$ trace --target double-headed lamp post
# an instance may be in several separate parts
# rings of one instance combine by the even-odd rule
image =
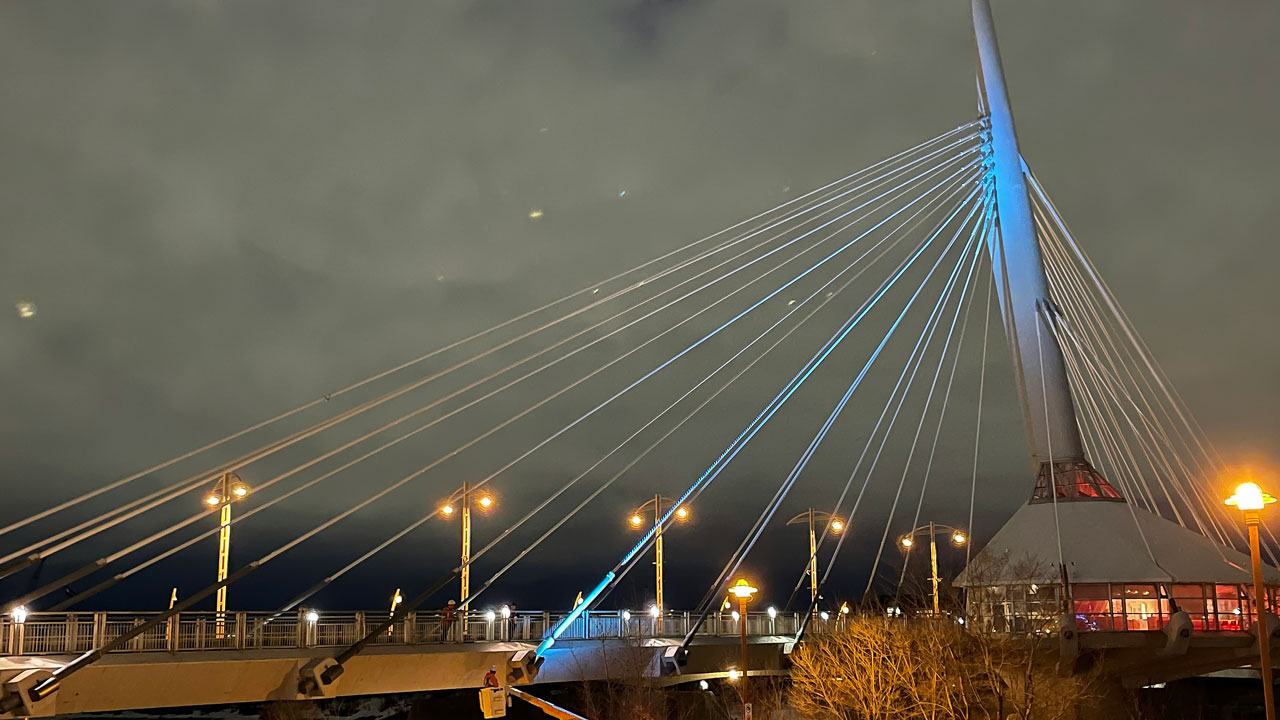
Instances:
[[[1236,488],[1235,494],[1226,500],[1225,504],[1235,506],[1243,512],[1248,532],[1255,596],[1255,626],[1258,637],[1266,716],[1267,720],[1275,720],[1275,703],[1272,672],[1269,649],[1269,638],[1265,622],[1265,590],[1259,546],[1259,528],[1261,510],[1267,505],[1275,502],[1276,498],[1264,492],[1255,482],[1244,482]]]
[[[823,522],[827,523],[827,528],[831,533],[840,534],[845,528],[845,521],[830,513],[809,508],[808,510],[797,515],[787,521],[787,525],[807,523],[808,527],[809,549],[808,574],[810,578],[811,606],[813,612],[817,613],[818,587],[817,558],[817,549],[815,527],[815,523]]]
[[[210,508],[220,507],[220,523],[217,568],[217,582],[221,583],[226,580],[228,572],[231,532],[231,504],[235,501],[242,499],[249,494],[249,487],[234,473],[226,472],[219,477],[204,498],[205,505]],[[216,631],[219,638],[225,633],[225,617],[227,593],[227,586],[218,587],[216,594]]]
[[[663,531],[661,519],[665,511],[676,505],[677,501],[660,495],[655,495],[653,499],[647,501],[635,509],[628,519],[628,525],[633,529],[639,529],[645,526],[644,516],[651,507],[653,511],[655,532],[655,588],[656,600],[655,604],[660,613],[665,610],[664,599],[663,564]],[[681,506],[675,509],[673,516],[679,523],[689,520],[691,513],[687,506]]]
[[[927,533],[930,542],[931,560],[931,572],[933,611],[935,616],[940,614],[939,590],[940,580],[938,572],[936,535],[938,531],[949,532],[952,544],[958,547],[964,545],[968,540],[966,532],[948,525],[931,522],[914,529],[900,538],[900,545],[909,553],[915,542],[914,538],[921,534]]]
[[[459,491],[440,507],[442,517],[449,518],[460,510],[461,518],[461,586],[458,610],[463,616],[462,628],[466,627],[465,616],[470,588],[471,525],[471,515],[473,503],[483,514],[491,511],[496,505],[496,498],[486,490],[473,490],[468,483],[463,483]]]
[[[746,629],[747,621],[747,606],[752,597],[758,590],[744,578],[740,578],[729,588],[728,592],[737,599],[739,607],[739,618],[741,642],[741,664],[742,676],[745,682],[748,668],[747,659]]]

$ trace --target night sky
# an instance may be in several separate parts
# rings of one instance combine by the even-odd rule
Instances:
[[[975,118],[974,50],[966,1],[674,0],[469,2],[4,3],[0,8],[0,301],[0,525],[107,483],[611,276]],[[1230,461],[1279,468],[1280,341],[1274,320],[1280,112],[1280,5],[1270,1],[994,2],[1023,151],[1217,447]],[[856,304],[851,296],[763,362],[741,390],[725,395],[485,593],[479,604],[513,601],[527,609],[567,607],[634,543],[623,520],[654,491],[675,496],[699,475]],[[683,346],[679,335],[642,354],[321,535],[231,590],[233,608],[273,608],[432,508],[462,482],[485,476]],[[668,541],[668,606],[691,607],[787,473],[881,331],[857,334],[718,481]],[[662,325],[658,317],[549,374],[236,527],[233,567],[255,558],[647,338]],[[477,546],[583,469],[768,323],[748,318],[741,333],[712,343],[693,367],[674,366],[654,391],[630,396],[494,481],[500,509],[475,521]],[[884,399],[852,404],[746,562],[770,603],[784,603],[805,556],[804,531],[779,522],[811,505],[830,508]],[[999,324],[993,324],[974,537],[981,543],[1030,493],[1026,443]],[[457,520],[434,520],[323,591],[320,607],[382,608],[396,586],[411,593],[432,583],[457,560]],[[970,334],[921,519],[967,524],[979,335]],[[86,605],[153,610],[212,581],[216,543],[212,537]],[[5,599],[199,510],[194,493],[0,583]],[[251,486],[550,342],[524,344],[394,408],[239,471]],[[831,597],[861,593],[902,467],[887,461],[836,567]],[[468,356],[461,350],[230,448],[237,453]],[[93,505],[100,512],[199,471],[225,454],[146,477]],[[560,516],[548,513],[476,565],[477,584]],[[94,515],[80,508],[0,539],[3,553]],[[653,596],[645,562],[605,605],[638,607]],[[907,351],[891,350],[873,383],[892,383]],[[954,573],[964,557],[948,550],[942,563]],[[901,454],[911,434],[898,431],[890,443]]]

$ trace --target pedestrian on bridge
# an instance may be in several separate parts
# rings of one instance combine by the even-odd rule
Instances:
[[[449,640],[451,631],[456,619],[456,603],[452,598],[440,612],[441,620],[441,641]]]

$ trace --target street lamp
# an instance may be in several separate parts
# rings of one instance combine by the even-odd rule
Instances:
[[[816,609],[818,597],[817,551],[815,528],[815,522],[826,522],[828,530],[835,534],[841,533],[845,528],[845,522],[840,518],[830,513],[809,508],[808,510],[799,514],[787,521],[787,525],[797,524],[807,522],[809,541],[809,552],[808,573],[810,577],[811,607]]]
[[[940,614],[939,591],[940,579],[938,573],[936,536],[939,530],[950,532],[950,540],[956,547],[963,546],[968,540],[967,535],[963,531],[948,525],[931,522],[928,524],[914,529],[900,538],[900,543],[908,554],[915,543],[913,537],[926,532],[930,541],[931,563],[931,575],[933,603],[933,612],[935,616]]]
[[[467,600],[470,594],[471,516],[473,502],[482,512],[487,512],[496,507],[496,498],[489,491],[472,489],[468,483],[463,483],[458,493],[450,497],[439,509],[440,514],[447,518],[452,517],[456,510],[461,509],[461,594],[458,609],[462,617],[462,628],[466,627]]]
[[[222,583],[226,580],[228,573],[232,518],[230,505],[235,501],[245,498],[249,493],[249,487],[234,473],[226,472],[219,477],[204,498],[204,503],[211,508],[221,506],[220,515],[218,556],[217,563],[217,582]],[[218,638],[223,638],[225,631],[225,617],[227,593],[227,587],[223,585],[216,590],[216,608],[215,630]]]
[[[1255,596],[1256,625],[1259,645],[1260,660],[1267,720],[1275,720],[1275,701],[1269,650],[1269,638],[1264,618],[1265,606],[1265,589],[1262,571],[1259,542],[1260,511],[1267,505],[1275,502],[1276,498],[1264,492],[1255,482],[1244,482],[1237,487],[1234,495],[1225,500],[1225,504],[1235,506],[1243,512],[1248,532]]]
[[[656,605],[660,613],[665,606],[664,601],[663,562],[663,537],[661,520],[664,512],[677,504],[676,500],[659,495],[655,495],[653,499],[647,501],[632,512],[627,521],[631,528],[638,529],[644,525],[644,514],[652,507],[654,516],[655,536],[655,583]],[[675,508],[673,515],[676,520],[682,522],[686,521],[691,517],[691,512],[687,506],[682,505]]]
[[[744,677],[747,671],[746,618],[747,604],[759,589],[754,587],[744,578],[740,578],[729,589],[729,593],[737,598],[739,606],[741,646],[742,664],[742,670]]]

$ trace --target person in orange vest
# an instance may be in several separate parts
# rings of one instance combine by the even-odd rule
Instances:
[[[441,620],[441,641],[449,639],[450,632],[455,622],[456,616],[456,604],[452,598],[440,612]]]
[[[491,666],[490,670],[484,675],[484,687],[489,688],[497,688],[501,686],[496,672],[496,666]]]

